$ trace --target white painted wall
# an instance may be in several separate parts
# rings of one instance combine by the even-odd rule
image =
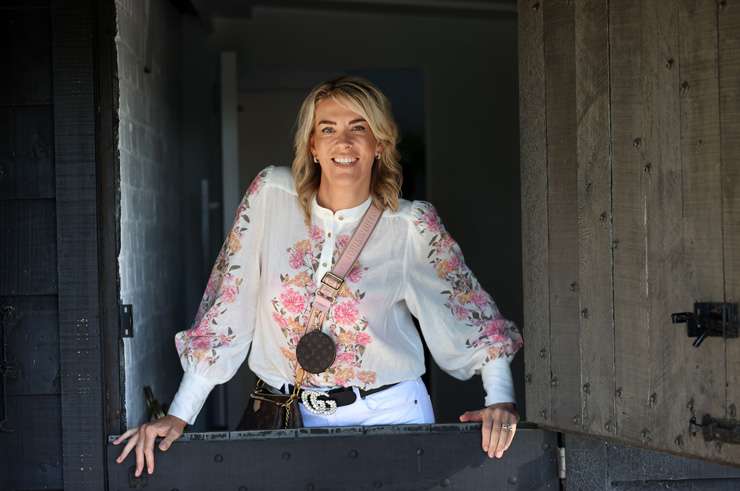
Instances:
[[[140,424],[147,418],[143,387],[149,385],[158,399],[164,403],[170,400],[177,386],[181,372],[173,341],[174,332],[184,327],[182,293],[182,256],[179,244],[182,191],[180,176],[180,101],[179,97],[180,55],[180,15],[169,2],[158,0],[147,2],[116,0],[117,32],[116,40],[119,86],[119,99],[120,207],[121,245],[119,257],[121,303],[133,305],[134,323],[134,337],[124,339],[124,380],[126,421],[129,426]],[[145,74],[148,46],[152,53],[150,72]],[[150,37],[146,30],[151,18],[153,27]]]

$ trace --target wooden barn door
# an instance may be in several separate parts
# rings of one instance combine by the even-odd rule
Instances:
[[[544,427],[613,439],[631,445],[739,465],[740,347],[736,319],[720,316],[714,324],[720,336],[708,336],[696,348],[685,324],[672,323],[673,313],[692,312],[697,302],[740,303],[740,0],[641,1],[637,0],[519,0],[522,190],[523,198],[526,418]],[[717,427],[697,426],[709,417],[719,420]]]

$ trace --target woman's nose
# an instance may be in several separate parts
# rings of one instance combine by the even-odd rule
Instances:
[[[348,131],[341,131],[340,133],[339,131],[337,143],[344,145],[351,146],[353,141],[351,133]]]

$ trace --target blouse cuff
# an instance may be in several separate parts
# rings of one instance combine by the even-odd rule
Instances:
[[[510,368],[510,361],[504,355],[485,364],[481,369],[481,375],[484,388],[486,392],[485,403],[486,407],[493,404],[506,402],[515,403],[515,399],[512,376]]]
[[[185,421],[190,425],[194,423],[208,396],[215,385],[204,377],[190,372],[185,372],[178,390],[168,410],[168,414],[175,416]]]

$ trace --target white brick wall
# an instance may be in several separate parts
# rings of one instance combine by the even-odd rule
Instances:
[[[173,342],[173,333],[186,327],[182,298],[181,220],[182,180],[180,173],[180,52],[180,14],[165,0],[116,0],[118,34],[116,38],[119,85],[119,137],[121,210],[120,293],[122,303],[134,305],[134,338],[125,340],[124,347],[126,366],[125,382],[127,421],[129,426],[142,423],[146,413],[143,391],[144,385],[150,385],[161,402],[169,401],[179,381],[180,370]],[[145,73],[147,43],[151,44],[152,54],[151,73]],[[151,38],[146,39],[150,15],[155,15]],[[151,12],[145,11],[149,3]]]

